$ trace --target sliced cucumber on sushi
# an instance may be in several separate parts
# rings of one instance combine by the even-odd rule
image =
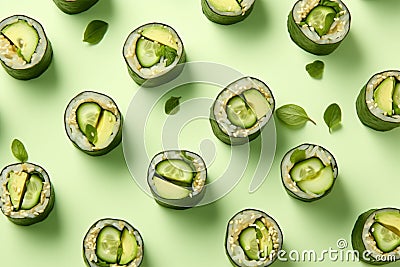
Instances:
[[[23,80],[27,80],[35,78],[39,76],[47,69],[51,62],[53,53],[50,41],[47,38],[43,28],[40,23],[33,19],[22,15],[16,15],[6,18],[0,22],[0,60],[2,65],[9,75],[17,79]]]
[[[44,220],[49,214],[53,208],[55,199],[54,190],[49,177],[45,170],[40,166],[30,163],[23,163],[13,164],[4,168],[1,173],[0,180],[1,185],[0,192],[0,206],[3,213],[12,222],[19,225],[30,225]]]
[[[123,47],[123,55],[127,65],[129,74],[136,83],[148,87],[154,87],[174,79],[182,70],[182,66],[177,65],[185,62],[185,56],[184,47],[182,41],[174,29],[167,25],[159,23],[152,23],[141,26],[130,33]]]
[[[371,77],[367,84],[363,87],[358,96],[356,102],[356,108],[358,117],[363,124],[377,131],[387,131],[400,126],[400,71],[394,70],[378,73]]]
[[[75,14],[80,13],[87,10],[92,7],[92,6],[98,2],[98,0],[53,0],[53,1],[62,12],[69,14]]]
[[[300,47],[306,51],[316,55],[326,55],[332,53],[346,37],[350,29],[350,12],[341,0],[298,0],[295,4],[288,17],[287,26],[291,39]]]
[[[233,24],[241,21],[245,19],[251,12],[255,3],[255,0],[201,0],[202,10],[206,17],[211,21],[221,24]]]
[[[227,227],[225,245],[226,254],[233,265],[241,267],[256,266],[263,266],[263,267],[271,265],[278,258],[278,252],[282,249],[283,237],[281,230],[275,220],[265,213],[261,211],[253,209],[247,209],[239,212],[232,217],[229,222]]]
[[[248,77],[244,77],[233,82],[220,92],[213,104],[210,111],[210,122],[213,132],[218,139],[227,144],[234,145],[239,145],[250,141],[257,137],[270,119],[275,108],[275,102],[272,93],[266,84],[256,78]]]
[[[331,153],[327,150],[320,146],[311,144],[303,144],[287,152],[281,163],[281,174],[282,182],[288,194],[302,201],[313,201],[321,198],[327,195],[332,189],[338,174],[338,169],[336,161]]]
[[[108,96],[96,92],[88,91],[84,91],[72,99],[67,106],[64,119],[66,132],[69,138],[77,148],[90,155],[96,156],[105,154],[112,150],[121,142],[122,134],[122,116],[115,102]]]
[[[139,232],[134,227],[124,220],[114,219],[102,219],[92,225],[84,238],[83,245],[83,255],[86,265],[90,267],[117,266],[136,267],[141,266],[144,254],[144,245],[143,240]]]
[[[198,155],[192,152],[183,150],[171,150],[167,151],[161,152],[154,156],[150,163],[147,176],[147,182],[155,199],[159,204],[170,208],[181,209],[193,207],[199,203],[204,196],[206,179],[207,179],[207,171],[206,166],[202,158]]]
[[[400,210],[396,208],[385,208],[381,209],[372,209],[364,213],[359,216],[352,231],[352,247],[359,252],[360,260],[370,264],[379,265],[385,264],[397,261],[400,259]]]

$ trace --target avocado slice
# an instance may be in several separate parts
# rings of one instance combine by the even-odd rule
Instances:
[[[123,232],[122,230],[121,241],[122,253],[119,262],[120,265],[124,265],[129,263],[130,262],[136,257],[138,249],[137,241],[133,233],[131,232],[126,228],[124,228]]]
[[[7,188],[10,194],[11,201],[13,206],[16,211],[19,210],[22,202],[23,196],[25,192],[26,188],[26,183],[28,179],[28,174],[24,172],[17,173],[13,172],[10,172],[9,176],[9,180],[7,184]]]
[[[371,227],[371,232],[377,244],[377,247],[385,253],[391,252],[392,251],[399,246],[400,246],[400,236],[396,235],[396,234],[379,223],[374,223]]]
[[[113,132],[114,127],[116,123],[116,116],[111,112],[107,110],[103,110],[103,112],[99,120],[97,127],[97,140],[95,140],[94,145],[97,147],[101,147],[105,145],[109,139]]]
[[[395,81],[394,77],[389,77],[385,79],[385,80],[381,82],[374,92],[374,99],[379,108],[390,116],[392,115],[392,97],[395,85]]]
[[[153,26],[145,27],[141,33],[146,38],[159,43],[170,47],[176,49],[174,50],[178,50],[178,46],[177,43],[169,30],[163,26],[159,25],[155,25]]]
[[[393,108],[394,112],[396,115],[400,115],[400,83],[396,83],[392,99],[393,99]]]
[[[39,37],[37,32],[32,25],[28,24],[25,20],[18,20],[18,21],[5,27],[1,32],[4,36],[12,42],[17,48],[18,53],[25,61],[29,63],[38,45],[39,41]]]
[[[252,109],[256,115],[258,119],[260,119],[266,115],[271,108],[267,100],[263,94],[257,90],[255,89],[250,89],[243,92],[243,95],[246,101],[246,102]]]
[[[242,8],[236,0],[209,0],[208,2],[217,10],[221,12],[237,12],[241,11]]]
[[[400,236],[400,212],[398,211],[385,211],[383,212],[377,213],[375,216],[375,221],[381,224],[385,227],[393,232],[397,235]]]
[[[261,236],[262,237],[258,238],[259,242],[259,245],[261,253],[261,257],[266,257],[271,253],[273,245],[272,243],[272,239],[270,238],[269,237],[269,233],[267,228],[263,223],[261,220],[256,220],[255,223],[259,230],[261,234]]]
[[[185,188],[164,180],[158,177],[154,177],[153,179],[154,185],[159,196],[166,199],[182,199],[188,196],[190,196],[189,195],[191,191]]]
[[[323,36],[329,32],[330,28],[333,23],[336,16],[336,12],[333,8],[325,6],[319,5],[318,5],[310,11],[310,12],[307,16],[305,22],[311,27],[313,27],[319,36]]]

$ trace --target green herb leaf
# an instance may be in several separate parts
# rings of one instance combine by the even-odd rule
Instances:
[[[97,129],[93,126],[91,124],[87,124],[85,130],[85,134],[89,142],[93,144],[97,141]]]
[[[100,42],[103,38],[108,28],[108,23],[100,20],[93,20],[87,25],[85,30],[84,35],[83,41],[92,44],[96,44]]]
[[[329,128],[329,132],[331,132],[333,128],[341,123],[342,112],[338,104],[334,103],[330,105],[329,105],[325,111],[324,114],[324,120],[325,122]]]
[[[296,149],[295,152],[294,150],[290,157],[290,161],[294,164],[298,162],[303,161],[305,158],[306,160],[306,155],[305,150]]]
[[[179,101],[181,97],[177,97],[171,96],[165,103],[165,108],[164,106],[165,112],[166,114],[171,115],[175,114],[179,111],[179,107],[180,101]]]
[[[315,60],[314,62],[307,64],[305,68],[307,72],[308,72],[310,76],[316,79],[321,79],[323,75],[324,69],[324,62],[323,62],[319,60]]]
[[[16,158],[20,161],[22,162],[26,162],[28,159],[28,155],[26,150],[22,142],[17,139],[14,139],[12,142],[11,149],[14,156]]]
[[[276,110],[277,117],[284,123],[291,126],[299,126],[303,125],[308,121],[309,121],[316,125],[316,124],[307,114],[305,110],[301,107],[297,105],[293,104],[288,104],[283,106],[282,106]]]
[[[341,9],[339,3],[334,1],[328,0],[321,0],[319,4],[319,5],[333,8],[337,14],[338,13],[342,10]]]
[[[156,55],[164,57],[165,60],[166,58],[166,66],[168,66],[172,64],[175,60],[177,56],[177,52],[174,48],[168,47],[170,46],[161,45],[159,49],[156,51]]]

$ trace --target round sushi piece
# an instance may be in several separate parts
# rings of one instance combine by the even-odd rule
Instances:
[[[257,137],[270,119],[275,109],[275,102],[271,91],[265,83],[255,78],[249,77],[244,77],[235,81],[222,90],[217,97],[212,106],[210,112],[210,121],[213,132],[218,139],[227,144],[234,145],[238,145],[246,143]]]
[[[254,209],[246,209],[237,213],[230,219],[227,227],[225,245],[226,254],[231,262],[234,266],[244,267],[257,266],[263,267],[271,265],[278,258],[278,252],[282,249],[283,239],[282,231],[276,221],[271,217],[262,211]]]
[[[160,23],[150,23],[139,27],[129,34],[125,42],[123,49],[123,55],[127,65],[129,74],[136,83],[148,87],[153,87],[167,82],[179,75],[182,70],[182,65],[178,66],[177,65],[185,62],[185,56],[184,47],[182,41],[175,30],[170,26]]]
[[[350,29],[350,22],[351,18],[349,10],[341,0],[298,0],[289,14],[287,24],[289,33],[292,40],[300,47],[306,51],[316,55],[326,55],[331,53],[337,48],[347,35]]]
[[[199,203],[204,196],[205,190],[205,185],[207,177],[207,171],[206,166],[202,158],[198,155],[192,152],[184,150],[171,150],[158,153],[153,158],[150,163],[147,176],[147,181],[151,191],[155,199],[159,204],[169,208],[182,209],[193,207]]]
[[[400,126],[400,71],[396,70],[389,70],[373,75],[360,92],[356,101],[356,105],[357,115],[363,124],[375,130],[382,131],[387,131]]]
[[[394,262],[400,260],[400,210],[396,208],[384,208],[380,209],[372,209],[364,213],[359,216],[352,231],[352,247],[359,252],[359,256],[361,260],[369,264],[380,265]]]
[[[311,144],[303,144],[287,152],[281,163],[281,174],[282,182],[288,194],[297,199],[308,202],[317,200],[327,195],[332,189],[338,174],[338,169],[336,161],[333,155],[327,150],[319,145]]]
[[[66,133],[73,144],[82,151],[93,156],[97,156],[105,154],[112,150],[121,142],[122,136],[122,130],[123,118],[115,102],[109,97],[101,93],[90,91],[84,91],[72,99],[69,103],[66,109],[64,119]]]
[[[80,13],[87,10],[99,1],[97,0],[53,0],[53,1],[62,12],[69,14],[75,14]]]
[[[49,66],[51,62],[53,53],[50,41],[48,39],[41,24],[32,18],[22,15],[17,15],[6,18],[0,22],[0,60],[2,65],[9,75],[17,79],[23,80],[27,80],[35,78],[41,75]]]
[[[0,206],[3,213],[11,222],[20,225],[29,225],[37,223],[45,219],[53,209],[55,198],[54,190],[47,172],[40,166],[30,163],[25,162],[10,165],[4,168],[1,173],[0,180],[1,185],[0,190]]]
[[[137,267],[141,265],[144,255],[144,243],[139,231],[126,221],[118,219],[110,219],[101,219],[92,225],[85,236],[83,242],[83,255],[86,265],[90,267],[98,267],[111,266],[116,267],[120,266],[131,267]]]
[[[245,19],[251,12],[255,3],[255,0],[201,0],[202,10],[206,17],[211,21],[215,22],[219,24],[233,24],[241,21]]]

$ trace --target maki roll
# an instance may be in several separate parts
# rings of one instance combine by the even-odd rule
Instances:
[[[176,65],[185,62],[185,58],[184,47],[182,41],[174,29],[167,25],[159,23],[150,23],[139,27],[129,34],[125,42],[123,49],[123,55],[127,65],[129,74],[136,83],[143,86],[150,87],[159,85],[174,79],[182,70],[181,66]]]
[[[306,51],[316,55],[326,55],[332,53],[346,37],[350,29],[350,12],[341,0],[298,0],[289,14],[287,24],[289,33],[292,40],[300,47]]]
[[[303,144],[287,152],[281,163],[281,174],[282,182],[288,194],[302,201],[314,201],[327,195],[332,189],[338,174],[338,169],[336,161],[332,154],[327,150],[320,146],[312,144]]]
[[[69,14],[75,14],[80,13],[87,10],[99,1],[97,0],[53,0],[53,1],[62,12]]]
[[[211,21],[215,22],[219,24],[233,24],[241,21],[245,19],[251,12],[254,6],[255,0],[201,0],[202,10],[206,17]]]
[[[283,237],[281,230],[277,223],[272,217],[261,211],[253,209],[247,209],[239,212],[230,219],[227,227],[225,245],[226,254],[231,262],[234,266],[244,267],[257,266],[263,267],[271,265],[278,258],[278,252],[282,249]]]
[[[169,208],[182,209],[193,207],[199,203],[203,197],[205,192],[205,185],[207,177],[207,171],[206,166],[202,158],[198,155],[192,152],[184,150],[171,150],[158,153],[153,158],[150,163],[147,176],[147,181],[151,191],[155,199],[159,204]]]
[[[400,126],[400,71],[394,70],[378,73],[371,77],[367,84],[362,89],[356,100],[356,105],[357,115],[363,124],[375,130],[382,131],[387,131]]]
[[[44,220],[49,214],[53,208],[55,199],[54,190],[47,172],[40,166],[30,163],[25,162],[10,165],[4,168],[1,173],[0,180],[1,185],[0,190],[0,204],[2,212],[12,222],[19,225],[30,225]]]
[[[400,259],[400,210],[396,208],[385,208],[381,209],[372,209],[364,213],[359,216],[352,231],[352,247],[359,252],[360,258],[363,261],[370,264],[379,265],[397,261]]]
[[[116,267],[120,266],[131,267],[137,267],[141,265],[144,254],[144,245],[143,240],[139,232],[134,227],[124,220],[116,219],[101,219],[91,226],[83,240],[83,255],[86,265],[90,267],[98,267],[111,266]]]
[[[17,15],[6,18],[0,22],[0,59],[2,65],[9,75],[17,79],[26,80],[35,78],[41,75],[49,66],[51,62],[53,53],[50,41],[48,40],[43,28],[37,21],[29,17],[21,15]]]
[[[265,83],[255,78],[249,77],[244,77],[233,82],[220,92],[213,104],[210,111],[210,122],[213,132],[218,139],[227,144],[234,145],[238,145],[246,143],[257,137],[270,119],[275,108],[275,102],[271,91]]]
[[[84,91],[72,99],[67,106],[64,117],[65,129],[68,137],[74,145],[82,151],[93,156],[97,156],[105,154],[112,150],[121,142],[122,136],[122,127],[123,121],[122,116],[115,102],[109,97],[103,94],[91,91]]]

